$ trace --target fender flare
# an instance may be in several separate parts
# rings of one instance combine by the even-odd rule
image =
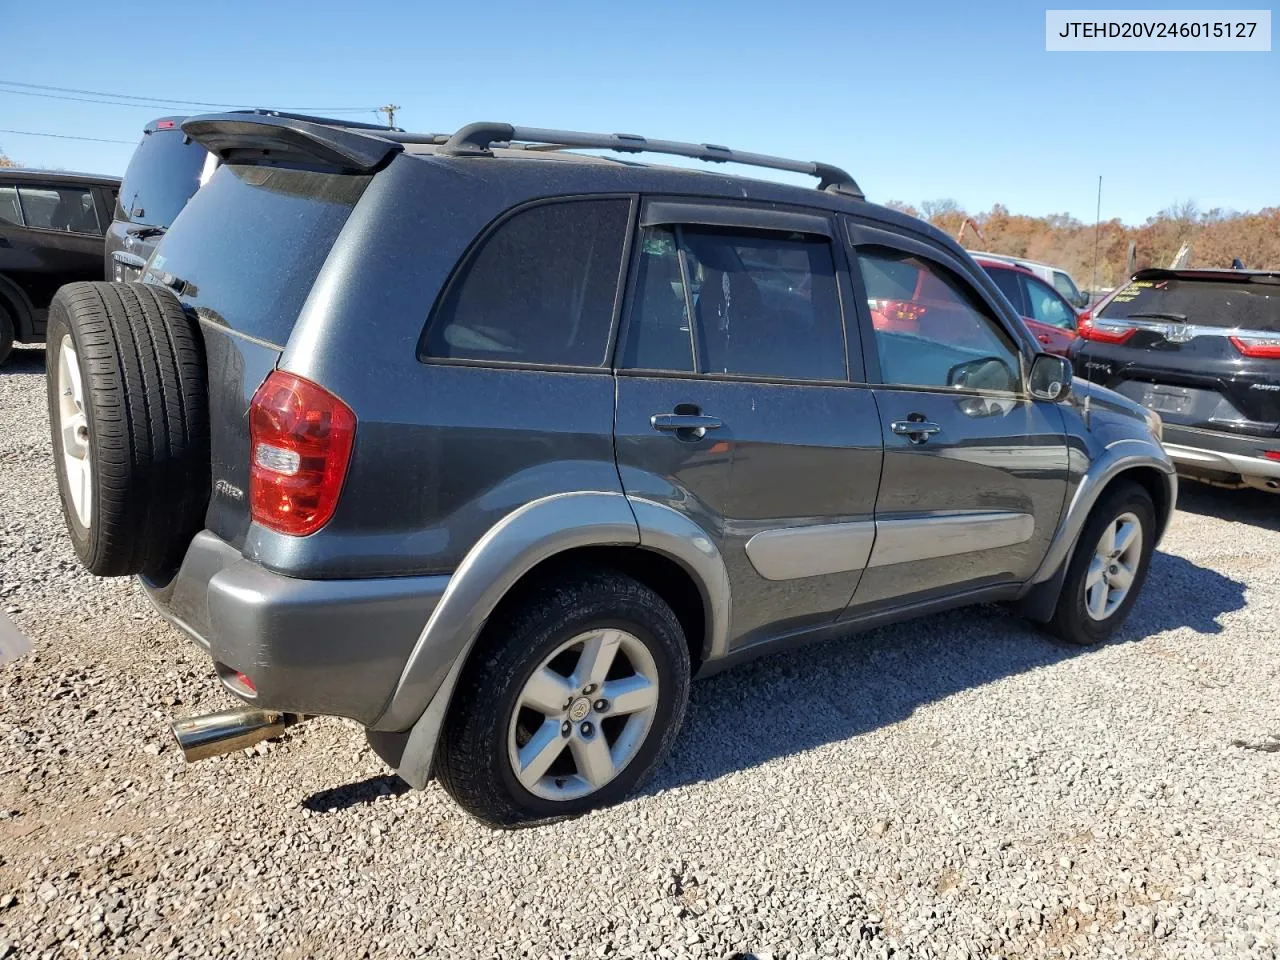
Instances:
[[[1162,532],[1166,530],[1177,499],[1177,483],[1176,468],[1158,443],[1138,438],[1125,438],[1108,445],[1088,469],[1075,491],[1040,566],[1017,602],[1021,612],[1032,620],[1048,621],[1056,605],[1068,564],[1085,523],[1102,494],[1116,477],[1133,468],[1147,468],[1156,470],[1164,477],[1167,491],[1167,508],[1165,516],[1158,517]]]
[[[512,587],[537,564],[566,551],[585,546],[625,546],[650,548],[680,562],[700,585],[708,618],[707,635],[708,656],[722,655],[728,636],[728,577],[720,553],[706,533],[686,517],[671,508],[641,500],[632,501],[620,492],[601,491],[557,494],[525,504],[499,521],[473,546],[450,579],[449,585],[418,639],[385,710],[365,733],[372,748],[412,786],[421,790],[428,783],[435,747],[462,669],[490,614]]]

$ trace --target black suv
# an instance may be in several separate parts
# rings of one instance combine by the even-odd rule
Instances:
[[[7,358],[14,341],[38,342],[44,339],[47,309],[58,287],[68,282],[102,279],[103,227],[108,223],[120,181],[116,178],[73,173],[5,168],[0,169],[0,364]]]
[[[1154,433],[1160,419],[1110,391],[1072,382],[1069,363],[1038,348],[993,282],[951,239],[919,220],[867,203],[850,175],[832,166],[641,138],[476,123],[448,137],[341,130],[277,117],[222,115],[187,120],[183,131],[219,157],[220,167],[181,212],[137,283],[74,284],[60,294],[48,341],[49,400],[59,484],[70,538],[87,568],[101,575],[138,574],[159,612],[208,651],[221,683],[247,707],[174,725],[189,759],[248,745],[311,713],[353,717],[403,778],[420,788],[432,773],[475,816],[503,825],[571,814],[625,796],[662,760],[682,721],[690,679],[774,649],[969,603],[1007,600],[1072,643],[1102,642],[1131,610],[1175,501],[1176,476]],[[819,190],[572,153],[573,148],[660,153],[815,175]],[[910,333],[884,325],[910,314]]]
[[[137,280],[160,239],[201,184],[209,179],[219,159],[182,130],[184,115],[156,118],[145,126],[142,137],[129,163],[106,237],[105,254],[105,278],[116,281]],[[399,128],[254,109],[234,112],[257,115],[300,119],[315,123],[344,128],[395,133]]]
[[[1076,374],[1106,386],[1159,413],[1164,422],[1164,446],[1184,476],[1217,485],[1280,492],[1280,272],[1200,269],[1152,269],[1141,271],[1080,323],[1072,354]]]

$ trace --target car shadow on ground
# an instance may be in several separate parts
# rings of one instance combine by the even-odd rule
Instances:
[[[410,785],[393,773],[370,777],[364,780],[316,792],[305,798],[302,803],[303,807],[316,813],[324,813],[372,803],[385,796],[399,796],[411,790]]]
[[[9,356],[0,367],[0,375],[43,375],[45,371],[45,350],[43,346],[37,347],[21,347],[15,345]]]
[[[1251,489],[1229,490],[1181,479],[1177,507],[1180,511],[1217,518],[1225,521],[1243,523],[1274,531],[1280,531],[1280,494]]]
[[[762,657],[693,685],[687,718],[672,754],[641,793],[645,794],[712,779],[863,734],[908,718],[919,707],[1005,677],[1089,655],[1092,649],[1063,645],[1003,606],[981,604]],[[1224,628],[1220,618],[1245,606],[1244,584],[1178,556],[1157,551],[1140,600],[1111,643],[1135,642],[1162,632],[1185,627],[1201,634],[1219,634]],[[389,774],[313,793],[301,805],[319,814],[370,803],[387,794],[399,795],[411,789],[399,777]]]
[[[1005,607],[986,605],[940,614],[772,655],[694,684],[685,725],[671,756],[648,786],[646,793],[711,779],[862,734],[907,718],[919,707],[1008,676],[1089,655],[1090,649],[1059,644]],[[1164,631],[1185,627],[1203,634],[1222,633],[1221,616],[1244,607],[1244,584],[1176,556],[1157,552],[1140,602],[1111,643],[1133,642]]]

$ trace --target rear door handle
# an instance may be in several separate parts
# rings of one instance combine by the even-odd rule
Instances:
[[[891,423],[891,428],[894,434],[906,436],[910,442],[919,444],[926,442],[932,436],[942,431],[938,424],[929,421],[908,419],[901,421],[895,421]]]
[[[719,429],[723,423],[718,417],[698,414],[688,414],[666,413],[651,416],[651,426],[656,430],[675,433],[678,438],[684,440],[697,440],[702,438],[707,430]]]

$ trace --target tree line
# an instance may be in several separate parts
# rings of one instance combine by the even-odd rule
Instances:
[[[895,200],[886,205],[930,222],[954,238],[968,217],[981,229],[982,240],[967,230],[963,242],[966,247],[1050,263],[1067,269],[1082,286],[1113,287],[1126,279],[1131,242],[1134,250],[1134,269],[1169,265],[1185,242],[1192,246],[1187,266],[1229,268],[1237,257],[1250,269],[1280,269],[1280,207],[1269,207],[1251,214],[1217,209],[1202,211],[1191,202],[1173,205],[1137,226],[1127,226],[1117,219],[1101,222],[1097,231],[1097,275],[1094,281],[1095,227],[1064,214],[1036,217],[1012,214],[1000,203],[984,213],[968,214],[953,199],[922,202],[918,208]]]

